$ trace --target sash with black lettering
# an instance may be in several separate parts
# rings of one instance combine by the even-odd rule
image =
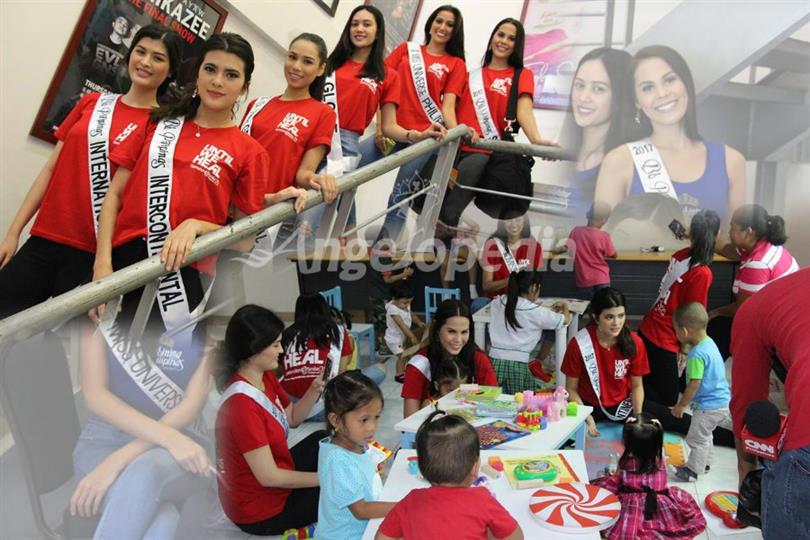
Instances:
[[[425,64],[421,51],[421,47],[418,43],[408,42],[407,44],[409,61],[413,83],[417,96],[425,114],[431,122],[439,123],[443,123],[443,117],[440,108],[429,94]]]
[[[583,361],[591,383],[597,398],[599,406],[603,413],[610,419],[614,421],[624,421],[632,411],[632,401],[629,397],[624,400],[617,406],[615,415],[608,412],[603,406],[601,402],[601,394],[600,377],[596,357],[595,349],[589,332],[587,328],[581,330],[576,334],[575,338],[579,346]]]
[[[627,144],[634,162],[635,169],[639,176],[644,193],[656,193],[671,197],[677,201],[678,199],[677,195],[668,172],[657,148],[648,138]]]
[[[470,73],[469,78],[470,92],[477,120],[484,138],[490,140],[499,140],[500,136],[489,107],[485,86],[483,80],[483,69],[476,69]]]
[[[254,105],[245,117],[240,128],[243,132],[249,135],[251,134],[252,126],[253,121],[258,114],[269,102],[272,98],[263,96],[258,98],[254,103]]]
[[[331,143],[331,148],[327,158],[326,172],[331,175],[336,176],[340,176],[355,169],[360,162],[360,156],[344,156],[340,136],[340,118],[338,108],[336,77],[335,71],[325,78],[323,97],[323,102],[333,108],[336,114],[336,120]]]
[[[495,238],[495,243],[504,262],[505,263],[510,274],[513,273],[518,272],[524,267],[519,264],[505,244],[500,238]]]
[[[88,169],[91,207],[93,212],[94,230],[98,232],[98,219],[102,204],[108,190],[110,183],[109,139],[113,113],[120,94],[101,94],[97,100],[91,115],[87,133],[88,145]]]
[[[272,403],[266,394],[252,385],[244,381],[236,381],[229,385],[221,397],[220,402],[220,407],[231,397],[237,394],[241,394],[251,398],[267,412],[274,419],[278,422],[284,431],[286,437],[289,431],[289,425],[285,411],[277,405]]]

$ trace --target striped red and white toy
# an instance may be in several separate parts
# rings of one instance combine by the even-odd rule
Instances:
[[[533,493],[529,502],[529,508],[534,517],[545,526],[555,531],[572,533],[582,533],[599,531],[609,527],[618,520],[621,508],[620,500],[609,491],[594,485],[576,482],[553,485],[539,489]]]

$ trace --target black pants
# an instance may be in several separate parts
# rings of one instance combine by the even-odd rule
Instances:
[[[457,172],[457,183],[466,186],[477,187],[489,160],[489,155],[475,152],[461,152],[456,166]],[[451,226],[457,226],[461,215],[475,196],[475,192],[457,188],[447,190],[440,213],[440,220],[444,223]]]
[[[0,272],[0,319],[2,319],[71,290],[86,281],[92,270],[95,254],[39,237],[33,236],[26,241],[18,252]]]
[[[677,403],[679,393],[684,387],[683,381],[678,372],[677,353],[660,348],[649,340],[642,332],[638,332],[645,346],[651,372],[643,377],[645,399],[667,406],[673,406]]]
[[[236,524],[240,529],[250,534],[263,536],[278,535],[291,528],[300,528],[316,522],[318,518],[318,503],[320,491],[319,487],[292,489],[281,512],[274,516],[263,521],[251,524]],[[319,441],[328,435],[323,429],[312,434],[290,449],[296,471],[305,472],[317,472]]]
[[[733,321],[732,317],[721,316],[713,318],[709,323],[707,329],[707,333],[715,342],[721,354],[724,361],[731,355],[730,347],[731,341],[731,330]]]

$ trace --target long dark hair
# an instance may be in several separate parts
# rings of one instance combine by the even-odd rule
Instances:
[[[304,32],[295,37],[290,43],[290,47],[296,42],[300,40],[308,41],[314,44],[318,51],[319,65],[326,64],[328,57],[328,53],[326,45],[323,39],[316,34]],[[310,85],[309,90],[310,96],[320,102],[323,98],[324,87],[326,76],[326,71],[321,75],[317,76]]]
[[[462,60],[466,60],[464,48],[464,39],[463,18],[459,9],[451,5],[442,5],[437,8],[431,13],[426,22],[424,28],[424,44],[427,45],[430,41],[430,29],[435,19],[440,12],[445,11],[451,12],[454,16],[453,34],[444,48],[447,54],[461,58]]]
[[[668,64],[681,80],[686,88],[688,97],[687,109],[683,120],[686,133],[691,140],[702,141],[698,128],[696,114],[696,96],[695,87],[692,75],[687,63],[679,53],[670,47],[662,45],[655,45],[642,48],[634,55],[632,73],[630,79],[633,85],[633,91],[631,95],[635,96],[635,73],[640,63],[644,60],[652,58],[659,58]],[[638,116],[640,121],[639,138],[647,137],[652,134],[652,126],[646,115],[640,112]]]
[[[476,349],[474,338],[474,327],[468,307],[463,303],[455,299],[446,299],[440,303],[431,321],[429,344],[427,350],[427,355],[432,372],[442,360],[450,359],[461,363],[466,370],[471,382],[475,382],[475,365],[474,360]],[[450,317],[465,317],[469,322],[469,339],[456,358],[449,357],[444,350],[439,339],[439,332]]]
[[[518,300],[521,295],[528,293],[531,287],[535,286],[540,287],[542,284],[542,273],[534,269],[527,269],[517,272],[510,273],[507,286],[508,290],[505,311],[506,324],[515,330],[522,328],[516,316],[516,309]]]
[[[701,265],[711,266],[713,259],[716,239],[720,226],[720,217],[715,211],[706,209],[700,211],[694,215],[690,224],[690,267]]]
[[[353,17],[360,11],[365,10],[372,14],[377,25],[376,35],[371,50],[362,70],[358,77],[364,77],[371,78],[379,82],[383,81],[385,77],[384,55],[385,43],[385,23],[383,15],[377,7],[363,4],[358,6],[353,9],[345,25],[339,41],[329,56],[326,71],[327,75],[332,73],[350,59],[355,49],[351,39],[351,28]]]
[[[359,370],[350,370],[342,373],[330,380],[326,385],[324,392],[324,408],[327,430],[331,436],[335,434],[335,427],[331,422],[330,415],[334,414],[340,421],[345,414],[369,403],[377,398],[384,405],[384,399],[381,391],[377,384]]]
[[[624,424],[622,437],[625,450],[619,460],[619,467],[625,469],[628,460],[635,458],[638,463],[638,473],[645,474],[650,474],[657,471],[662,457],[664,431],[660,423],[648,414],[643,413],[633,413]]]
[[[612,287],[605,287],[596,291],[593,296],[590,303],[590,313],[595,324],[598,324],[598,318],[602,311],[612,308],[619,307],[624,307],[626,312],[626,299],[622,292]],[[621,353],[627,357],[635,356],[637,349],[630,330],[625,322],[617,338],[617,347]]]
[[[305,293],[298,297],[295,307],[295,321],[284,333],[282,341],[285,350],[295,341],[295,351],[301,351],[307,349],[309,340],[312,339],[318,348],[328,348],[332,345],[338,343],[340,338],[338,327],[335,321],[330,308],[324,297],[317,293]]]
[[[218,356],[218,362],[214,370],[214,376],[217,388],[220,392],[224,391],[228,383],[241,366],[251,357],[260,353],[274,342],[282,333],[284,329],[284,324],[273,312],[265,308],[250,303],[239,308],[231,317],[228,323],[225,335],[225,339]]]
[[[166,49],[169,65],[169,73],[167,77],[157,89],[157,95],[158,99],[165,94],[171,83],[175,80],[180,67],[182,54],[181,47],[182,39],[177,32],[158,24],[150,24],[140,28],[131,41],[132,44],[124,60],[126,66],[128,66],[133,51],[142,39],[146,38],[161,41]]]
[[[747,204],[738,208],[734,213],[731,222],[738,225],[742,229],[751,228],[757,241],[765,237],[769,243],[778,246],[783,245],[787,240],[785,228],[785,221],[781,216],[775,215],[769,215],[765,208],[757,204]]]
[[[194,119],[202,99],[196,93],[197,77],[208,53],[214,51],[224,51],[235,55],[244,62],[245,88],[249,85],[255,65],[253,51],[250,43],[238,34],[224,32],[212,36],[204,42],[194,67],[195,80],[187,84],[178,102],[174,104],[162,106],[151,113],[151,118],[156,122],[169,118],[184,117],[188,119]]]
[[[517,20],[513,18],[505,18],[496,24],[491,34],[487,43],[487,48],[482,63],[482,67],[488,66],[491,62],[493,57],[492,44],[492,40],[495,35],[501,26],[505,24],[511,24],[516,28],[516,32],[514,48],[508,59],[508,65],[515,68],[523,68],[523,61],[525,45],[525,31],[523,25]],[[513,81],[513,84],[518,84],[518,81]]]
[[[469,379],[469,374],[466,370],[465,366],[452,360],[442,360],[436,366],[431,369],[431,380],[430,395],[438,399],[442,397],[439,393],[441,385],[457,381],[463,382]]]

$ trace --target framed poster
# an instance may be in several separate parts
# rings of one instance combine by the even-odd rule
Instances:
[[[314,0],[330,17],[334,17],[338,7],[339,0]]]
[[[535,108],[562,110],[567,108],[571,83],[578,59],[594,45],[595,36],[604,35],[605,0],[590,1],[564,0],[525,0],[521,17],[526,33],[524,60],[525,67],[533,71],[535,82]]]
[[[228,13],[213,0],[87,0],[78,22],[67,45],[31,128],[30,134],[48,142],[57,142],[53,132],[83,95],[90,92],[125,92],[130,84],[124,59],[128,53],[132,38],[142,26],[157,23],[173,29],[180,34],[183,44],[181,68],[175,85],[182,86],[194,77],[193,69],[197,53],[205,40],[222,28]]]
[[[391,52],[395,48],[400,44],[411,39],[415,30],[415,25],[422,6],[422,0],[367,0],[364,2],[378,8],[382,13],[385,19],[386,33],[385,56],[387,57]],[[423,40],[418,39],[419,43]]]

